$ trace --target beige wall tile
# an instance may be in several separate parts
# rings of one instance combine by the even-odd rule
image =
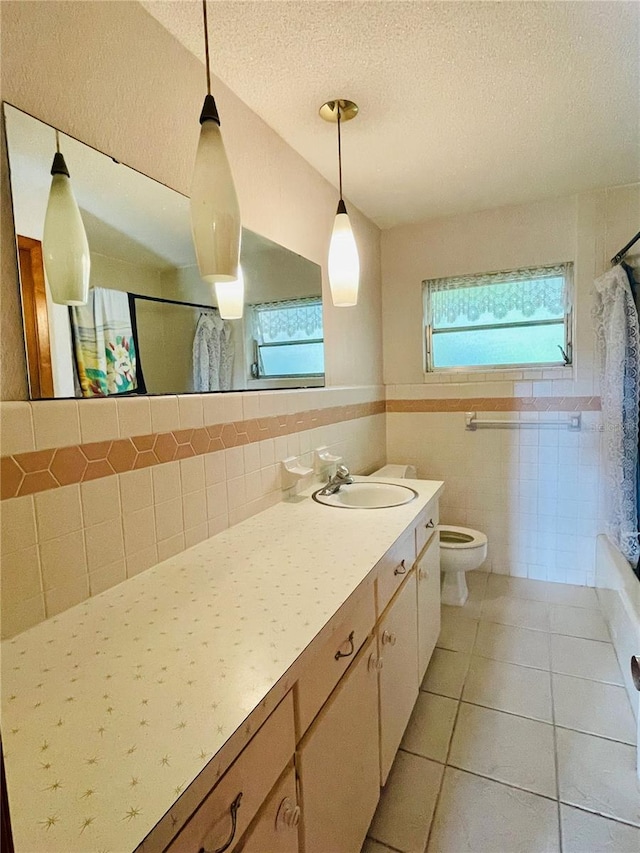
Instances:
[[[240,477],[245,473],[244,464],[244,456],[243,447],[235,447],[225,451],[226,478],[231,479]]]
[[[2,455],[11,455],[35,450],[35,440],[31,404],[24,402],[3,402],[0,406],[0,448]]]
[[[204,425],[207,426],[224,422],[224,399],[223,395],[207,394],[203,396],[203,415]]]
[[[191,492],[203,490],[205,486],[205,477],[204,458],[201,456],[197,456],[186,459],[180,461],[181,487],[182,494],[187,494]]]
[[[85,531],[85,535],[88,570],[92,572],[102,568],[113,562],[124,559],[124,546],[122,522],[119,517],[116,521],[110,520],[91,527]]]
[[[7,603],[12,602],[16,604],[39,595],[42,590],[39,553],[38,549],[35,545],[28,548],[17,551],[10,554],[4,554],[2,558],[2,593],[3,603],[6,596]]]
[[[159,561],[165,560],[185,550],[185,538],[183,532],[170,538],[164,540],[158,543],[158,557]]]
[[[87,577],[87,565],[83,532],[75,531],[57,539],[53,539],[40,544],[40,554],[43,586],[46,591],[64,587],[80,577]]]
[[[181,497],[156,505],[155,512],[156,538],[158,542],[175,536],[183,532],[184,528]]]
[[[180,466],[180,462],[172,462],[157,466],[152,469],[153,495],[155,504],[162,503],[177,498],[181,495],[181,487]]]
[[[206,491],[207,509],[207,515],[208,519],[214,519],[228,512],[228,504],[226,483],[222,482],[212,486],[207,487]]]
[[[205,481],[207,486],[222,483],[226,480],[225,451],[218,451],[204,455],[205,469]]]
[[[229,527],[229,521],[228,516],[226,513],[208,521],[208,528],[209,536],[211,537],[216,535]]]
[[[237,510],[246,504],[246,495],[245,478],[243,476],[227,480],[227,491],[229,510]]]
[[[187,549],[203,541],[209,537],[208,530],[208,525],[205,521],[205,523],[189,529],[185,531],[185,543]]]
[[[35,502],[38,536],[40,542],[57,538],[73,531],[82,530],[83,520],[79,484],[75,484],[35,494]]]
[[[34,496],[26,496],[0,502],[0,548],[3,558],[7,554],[35,544],[37,540]]]
[[[119,430],[117,404],[116,399],[97,399],[93,400],[83,400],[78,403],[81,438],[83,443],[113,440],[119,438]]]
[[[183,525],[185,530],[191,528],[204,524],[207,520],[207,503],[205,491],[192,492],[182,497],[183,513]]]
[[[125,551],[127,558],[142,551],[147,551],[156,546],[155,525],[155,519],[153,507],[147,507],[124,516],[123,521]],[[127,561],[127,573],[129,577],[129,566]]]
[[[151,423],[151,414],[149,398],[126,398],[117,401],[120,438],[149,434],[152,432]]]
[[[141,469],[123,473],[118,476],[122,514],[125,515],[153,505],[152,469]]]
[[[245,473],[249,473],[257,471],[261,468],[261,464],[260,443],[258,442],[243,446],[244,464]]]
[[[120,559],[95,571],[89,572],[89,579],[90,595],[94,596],[126,580],[126,567],[124,559]]]
[[[178,400],[180,423],[180,429],[197,428],[203,426],[203,414],[202,395],[193,394],[191,395],[179,395]]]
[[[84,575],[75,579],[66,585],[45,592],[45,601],[47,618],[54,616],[87,599],[89,595],[88,575]]]
[[[153,546],[145,548],[132,555],[127,555],[126,560],[126,568],[127,578],[130,578],[150,568],[158,563],[158,553],[155,543]]]
[[[16,602],[7,597],[3,594],[1,600],[2,628],[2,638],[5,639],[13,636],[45,620],[45,608],[44,595],[40,593],[36,596],[27,600]]]
[[[120,519],[121,514],[120,493],[119,489],[118,476],[113,476],[86,482],[80,485],[80,490],[84,524],[86,528],[110,520]]]
[[[77,400],[51,400],[49,401],[37,401],[31,404],[34,424],[36,450],[57,447],[62,447],[75,445],[81,442],[78,406]]]
[[[174,396],[151,397],[150,399],[152,430],[155,433],[161,433],[168,432],[179,429],[180,423],[178,404],[178,398]]]

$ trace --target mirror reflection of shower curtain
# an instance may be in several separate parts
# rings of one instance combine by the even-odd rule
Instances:
[[[195,392],[220,391],[231,390],[234,352],[234,346],[231,337],[231,324],[221,319],[218,310],[212,310],[201,313],[196,328],[193,345],[193,384]]]
[[[104,288],[91,288],[86,305],[70,307],[70,319],[73,338],[73,349],[76,369],[82,397],[102,397],[135,392],[138,388],[137,361],[128,293]]]
[[[603,413],[605,461],[608,492],[607,499],[608,535],[633,566],[637,568],[640,555],[638,524],[638,477],[640,382],[640,328],[637,310],[626,270],[620,264],[595,280],[595,296],[592,313],[600,362],[602,409]]]

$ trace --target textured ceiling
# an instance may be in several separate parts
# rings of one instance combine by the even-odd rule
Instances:
[[[346,97],[358,102],[361,115],[343,128],[344,195],[382,228],[461,212],[518,203],[638,180],[640,173],[640,6],[639,2],[366,2],[290,2],[209,0],[212,71],[288,143],[333,183],[337,183],[336,128],[318,118],[318,107],[329,98]],[[152,0],[141,4],[193,53],[203,56],[201,2]]]

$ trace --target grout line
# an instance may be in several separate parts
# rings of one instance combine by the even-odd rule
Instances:
[[[625,746],[628,746],[635,749],[637,745],[628,741],[624,741],[610,736],[572,727],[571,726],[554,723],[555,727],[564,730],[571,731],[593,737],[596,737],[614,743],[618,743]]]
[[[553,676],[550,672],[550,686],[552,711],[553,731],[554,765],[556,790],[557,808],[558,826],[560,853],[563,853],[563,836],[560,801],[560,790],[559,767],[557,736],[555,706],[555,699],[553,685]]]
[[[495,783],[507,788],[520,791],[529,795],[541,798],[554,803],[558,803],[557,798],[547,794],[543,794],[539,792],[535,792],[529,789],[488,776],[487,776],[476,771],[472,771],[467,768],[449,764],[448,767],[475,777],[481,779]]]
[[[558,805],[564,805],[582,812],[600,817],[607,820],[637,829],[640,829],[640,823],[633,823],[622,818],[614,817],[610,814],[593,810],[581,805],[562,800],[560,800]]]

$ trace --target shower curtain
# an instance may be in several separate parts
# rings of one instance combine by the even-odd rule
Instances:
[[[595,297],[593,307],[593,317],[600,364],[602,407],[603,411],[607,489],[608,535],[634,568],[638,567],[640,552],[638,525],[638,444],[640,389],[640,329],[638,315],[627,271],[620,264],[595,280]]]
[[[231,390],[234,349],[231,337],[231,327],[229,323],[221,319],[218,310],[213,310],[201,313],[196,328],[193,345],[193,380],[194,390],[198,392]]]

